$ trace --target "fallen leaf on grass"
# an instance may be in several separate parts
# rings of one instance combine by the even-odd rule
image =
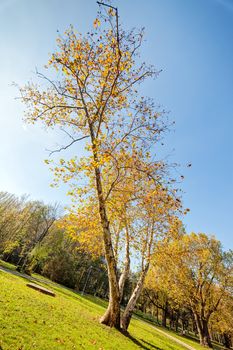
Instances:
[[[64,344],[65,342],[66,341],[60,338],[56,338],[55,340],[57,343]]]

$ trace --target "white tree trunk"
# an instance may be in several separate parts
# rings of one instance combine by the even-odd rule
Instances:
[[[143,287],[146,275],[148,271],[149,267],[149,263],[148,263],[142,272],[135,288],[132,293],[131,297],[130,298],[123,314],[121,322],[121,326],[124,331],[127,331],[132,315],[134,309],[137,301],[139,297]]]

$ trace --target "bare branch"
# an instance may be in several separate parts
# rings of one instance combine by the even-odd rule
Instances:
[[[59,149],[52,151],[51,150],[49,156],[50,156],[55,153],[60,152],[67,149],[75,143],[84,139],[90,137],[90,135],[86,135],[86,136],[81,137],[77,139],[73,139],[73,141],[72,142],[65,146],[63,146]]]

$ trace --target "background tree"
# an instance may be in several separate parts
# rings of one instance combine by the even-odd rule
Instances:
[[[221,341],[225,348],[229,349],[232,347],[233,333],[233,326],[232,322],[233,318],[233,299],[232,294],[226,294],[223,300],[218,309],[213,316],[210,321],[211,330],[213,335],[217,341]]]
[[[232,258],[232,252],[223,252],[219,241],[212,237],[210,238],[203,234],[196,234],[192,233],[191,235],[184,235],[177,240],[159,244],[156,252],[154,256],[154,271],[150,278],[158,283],[162,283],[169,296],[179,304],[182,303],[191,309],[195,320],[201,344],[205,346],[212,347],[209,330],[209,323],[211,319],[224,302],[225,298],[232,294],[232,273],[233,269]]]
[[[26,200],[26,196],[19,198],[11,194],[5,192],[1,192],[0,197],[0,209],[1,213],[0,224],[0,245],[1,253],[4,254],[6,259],[10,259],[15,252],[17,256],[20,250],[21,252],[23,238],[26,234],[26,230],[27,224],[30,218],[30,209]]]
[[[169,299],[167,294],[162,290],[157,287],[156,289],[149,288],[145,288],[144,291],[144,298],[146,298],[147,302],[147,303],[151,304],[156,307],[157,324],[158,322],[159,324],[159,311],[160,309],[162,314],[161,321],[161,325],[166,328],[167,326],[167,320],[169,313]]]
[[[40,244],[49,233],[53,225],[59,217],[59,204],[50,205],[46,205],[41,202],[35,201],[30,203],[31,207],[31,215],[27,225],[27,230],[30,234],[29,240],[27,241],[22,250],[20,259],[17,264],[20,264],[20,270],[27,272],[28,270],[29,257],[31,252],[36,246],[36,245]]]
[[[2,192],[0,194],[0,210],[1,214],[0,223],[0,252],[4,259],[18,264],[19,269],[27,270],[27,265],[30,259],[30,254],[37,244],[40,244],[43,240],[50,232],[53,224],[58,219],[59,207],[57,204],[53,205],[47,205],[42,202],[36,201],[29,201],[26,195],[20,198],[8,193]]]

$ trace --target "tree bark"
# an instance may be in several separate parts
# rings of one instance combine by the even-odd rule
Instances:
[[[176,314],[175,327],[175,331],[178,332],[179,324],[180,314],[178,310]],[[183,325],[183,329],[184,331],[184,327]]]
[[[99,210],[103,231],[103,235],[105,252],[105,256],[107,263],[109,282],[109,304],[105,314],[101,317],[100,322],[106,325],[120,329],[120,296],[117,275],[116,263],[115,259],[112,245],[110,228],[105,206],[103,195],[101,177],[100,171],[98,167],[95,167],[95,173],[97,190],[99,205]],[[99,160],[94,156],[95,161]]]
[[[225,332],[223,334],[223,340],[224,346],[226,349],[230,349],[232,344],[231,339],[231,335],[229,333]]]
[[[203,344],[201,344],[210,348],[212,348],[213,347],[211,342],[208,326],[208,321],[206,320],[202,320],[203,337]]]
[[[213,348],[210,337],[208,326],[208,320],[204,319],[201,319],[199,315],[196,313],[194,313],[194,316],[198,332],[199,335],[200,345],[211,348]]]
[[[114,328],[120,329],[120,298],[119,287],[117,277],[117,273],[115,261],[113,251],[109,226],[105,209],[100,201],[100,212],[103,231],[105,250],[105,255],[107,263],[109,282],[109,304],[105,314],[101,317],[100,322],[111,327],[116,327]]]
[[[140,277],[132,294],[124,311],[121,322],[121,326],[124,332],[125,331],[126,332],[128,328],[132,315],[134,309],[139,296],[142,290],[146,275],[148,271],[149,267],[149,263],[148,263],[142,272]]]
[[[156,307],[156,319],[158,325],[159,323],[159,309],[157,305]]]
[[[105,253],[105,256],[107,264],[108,275],[109,285],[109,302],[108,307],[104,315],[100,318],[100,322],[106,325],[120,329],[120,297],[117,273],[116,260],[114,254],[109,224],[104,197],[102,185],[101,171],[98,165],[95,168],[95,176],[96,186],[101,224],[103,231],[103,237]],[[87,110],[86,109],[86,114],[88,118],[89,127],[92,143],[92,149],[94,161],[98,164],[99,163],[98,154],[96,148],[96,141],[95,137],[92,123],[90,121]]]
[[[129,261],[125,263],[125,266],[123,271],[120,277],[119,282],[119,299],[121,303],[123,295],[124,290],[124,286],[127,278],[128,278],[130,267],[130,263]]]
[[[164,308],[162,308],[162,326],[166,328],[167,326],[167,322],[168,308],[168,304],[166,300]]]
[[[127,226],[126,229],[125,251],[125,258],[124,269],[120,277],[119,282],[119,294],[120,302],[121,302],[123,295],[124,287],[126,280],[128,277],[130,269],[130,263],[129,246],[129,234]]]

